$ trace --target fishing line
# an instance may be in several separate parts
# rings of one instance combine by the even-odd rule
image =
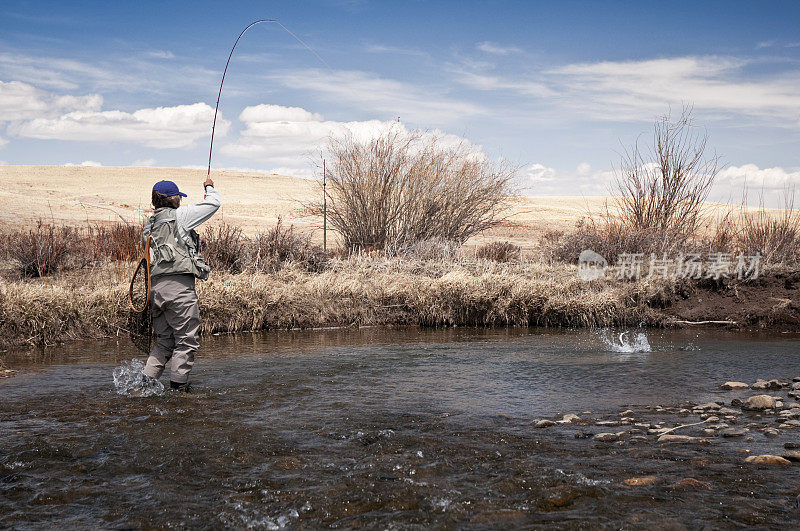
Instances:
[[[316,57],[329,71],[333,72],[333,70],[327,62],[312,48],[286,27],[282,23],[275,19],[260,19],[251,23],[243,29],[237,38],[229,54],[223,73],[219,89],[212,126],[211,141],[210,145],[208,162],[207,177],[210,177],[210,173],[212,157],[215,128],[219,105],[223,86],[228,67],[234,51],[241,37],[252,27],[258,24],[267,22],[276,24],[285,31],[299,43]]]

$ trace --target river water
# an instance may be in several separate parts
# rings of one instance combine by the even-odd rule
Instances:
[[[196,393],[134,397],[117,394],[111,371],[138,354],[124,341],[84,342],[33,353],[9,353],[5,361],[20,373],[0,382],[0,528],[68,527],[301,528],[370,526],[383,528],[462,527],[680,527],[798,526],[800,479],[796,466],[771,468],[743,463],[748,454],[781,453],[786,442],[800,442],[800,427],[767,439],[754,425],[775,420],[743,415],[740,423],[754,427],[752,439],[713,438],[706,444],[660,445],[644,436],[608,444],[590,438],[594,433],[627,429],[596,426],[596,420],[618,418],[621,409],[631,408],[639,421],[674,425],[702,420],[694,416],[672,419],[652,408],[746,397],[756,392],[723,392],[716,387],[723,381],[800,377],[800,344],[795,336],[697,331],[657,331],[639,332],[525,329],[451,329],[443,330],[370,328],[357,330],[286,331],[205,338],[192,376]],[[586,423],[535,428],[535,420],[577,413]],[[653,484],[631,487],[625,479],[655,475]],[[702,486],[687,490],[674,485],[687,477]]]

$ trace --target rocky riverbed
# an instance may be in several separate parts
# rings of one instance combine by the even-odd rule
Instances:
[[[539,419],[534,422],[535,428],[566,428],[573,433],[575,439],[583,439],[620,446],[653,444],[660,445],[688,444],[693,445],[728,445],[744,463],[756,465],[791,466],[800,462],[800,401],[800,376],[789,380],[758,380],[752,384],[730,381],[720,384],[719,388],[748,395],[732,397],[728,402],[722,400],[704,403],[687,401],[679,404],[626,409],[613,416],[598,417],[587,411],[580,414],[566,413],[551,419]],[[650,478],[630,478],[629,485],[650,484]],[[763,450],[765,446],[774,451],[761,453],[753,449]]]

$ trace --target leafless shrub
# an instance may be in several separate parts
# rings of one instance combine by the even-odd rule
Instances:
[[[253,255],[251,262],[254,268],[261,271],[272,272],[280,270],[285,263],[292,262],[299,263],[306,271],[317,272],[325,270],[329,257],[320,247],[311,244],[310,235],[304,236],[297,233],[293,225],[285,226],[279,217],[276,226],[265,233],[258,233],[253,242]]]
[[[691,107],[684,107],[679,118],[673,122],[668,114],[660,117],[654,122],[652,146],[642,148],[638,141],[623,151],[620,164],[615,170],[615,179],[610,192],[613,198],[600,213],[590,213],[588,220],[582,220],[573,233],[547,233],[542,242],[543,254],[549,260],[575,262],[583,249],[592,249],[613,263],[620,253],[672,253],[696,246],[698,230],[703,220],[702,205],[707,198],[719,169],[719,159],[716,155],[706,156],[707,136],[693,125]]]
[[[623,229],[647,240],[639,248],[628,251],[659,252],[672,251],[683,245],[695,235],[701,222],[702,206],[710,191],[719,168],[719,159],[716,155],[706,156],[707,134],[700,132],[693,124],[690,107],[684,107],[679,118],[673,122],[668,114],[656,119],[653,131],[653,144],[648,148],[641,148],[638,142],[623,152],[612,189],[615,205],[620,213],[612,215],[606,209],[606,219],[616,217]]]
[[[544,234],[541,243],[541,249],[544,260],[549,263],[556,262],[577,263],[580,254],[584,249],[592,250],[600,254],[611,263],[615,262],[621,253],[643,252],[647,253],[661,248],[663,241],[662,235],[644,229],[637,232],[616,219],[605,219],[598,223],[590,219],[584,219],[578,222],[575,230],[567,232],[561,231],[549,231]]]
[[[519,261],[521,254],[521,248],[507,241],[502,242],[491,242],[478,247],[476,254],[477,258],[503,263],[504,262]]]
[[[4,254],[14,261],[16,270],[21,276],[29,278],[41,277],[49,275],[68,266],[71,249],[78,248],[79,236],[77,230],[71,227],[56,227],[52,225],[45,224],[40,220],[35,228],[10,233],[4,243],[5,250]]]
[[[110,225],[98,225],[88,226],[85,235],[86,259],[93,262],[114,261],[129,261],[137,259],[142,254],[142,229],[141,224],[132,224],[117,222]]]
[[[445,146],[437,138],[415,133],[409,134],[393,129],[370,141],[358,142],[351,137],[329,140],[326,158],[330,160],[327,191],[328,215],[331,226],[340,233],[346,248],[377,249],[398,248],[406,244],[436,238],[463,243],[471,235],[493,226],[502,220],[506,199],[515,192],[512,185],[517,169],[490,163],[471,153],[466,145]],[[310,205],[315,212],[322,213],[322,204]]]
[[[240,273],[245,266],[248,243],[240,228],[224,222],[215,227],[211,226],[207,227],[203,233],[202,246],[203,255],[207,263],[212,269],[228,271],[232,273]]]

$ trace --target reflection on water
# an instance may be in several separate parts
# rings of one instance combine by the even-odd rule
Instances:
[[[135,397],[120,395],[108,375],[136,352],[124,342],[78,343],[42,352],[26,361],[22,352],[6,359],[21,374],[0,382],[0,527],[249,527],[458,526],[498,527],[557,524],[585,521],[596,526],[691,526],[727,522],[723,525],[785,525],[792,520],[793,498],[786,494],[792,470],[741,470],[743,445],[758,451],[780,448],[792,435],[749,443],[734,440],[702,447],[606,446],[582,438],[578,427],[533,428],[532,420],[561,413],[616,415],[619,407],[727,400],[739,394],[717,390],[718,383],[800,375],[797,341],[786,336],[748,335],[717,332],[651,331],[641,340],[636,333],[607,332],[608,339],[631,351],[611,348],[599,334],[588,331],[448,329],[434,330],[361,329],[249,334],[205,339],[192,374],[196,394]],[[666,487],[688,476],[710,483],[714,488],[680,495]],[[619,487],[624,477],[654,475],[664,480],[655,486],[637,489]],[[137,369],[130,362],[117,376],[123,390]]]

